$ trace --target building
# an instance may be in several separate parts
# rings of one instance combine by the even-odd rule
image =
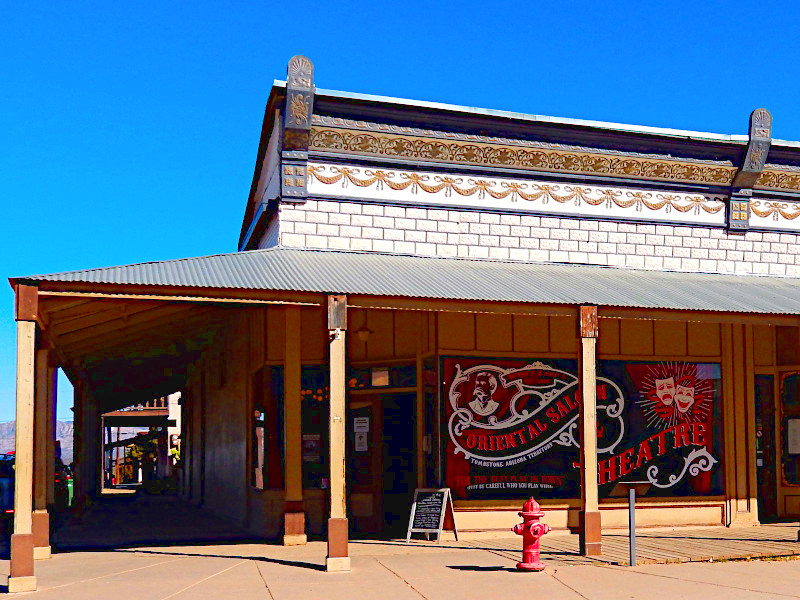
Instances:
[[[180,391],[182,395],[181,495],[266,537],[301,545],[309,533],[328,537],[328,569],[348,569],[347,536],[404,532],[414,488],[448,486],[452,491],[461,532],[510,528],[525,497],[540,499],[551,526],[580,530],[585,554],[601,553],[600,527],[624,526],[626,487],[639,488],[639,525],[742,525],[800,515],[800,403],[796,392],[800,370],[800,143],[771,140],[771,114],[762,108],[752,112],[748,135],[724,135],[544,117],[316,89],[311,61],[298,55],[289,62],[287,82],[275,81],[267,102],[254,174],[236,253],[14,279],[19,337],[17,522],[12,545],[12,589],[33,587],[33,557],[47,556],[47,466],[50,462],[54,367],[62,367],[76,386],[77,497],[87,499],[100,490],[100,414]]]

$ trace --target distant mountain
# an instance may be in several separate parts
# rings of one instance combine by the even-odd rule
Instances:
[[[73,459],[73,421],[56,421],[56,439],[61,442],[62,456],[62,461],[66,464],[71,464]],[[0,423],[0,454],[15,450],[15,421]]]

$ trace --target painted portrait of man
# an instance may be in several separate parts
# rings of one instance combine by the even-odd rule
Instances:
[[[467,404],[473,413],[480,416],[488,416],[494,413],[500,405],[493,399],[493,395],[499,385],[495,375],[486,371],[481,371],[476,376],[473,391],[473,399]]]

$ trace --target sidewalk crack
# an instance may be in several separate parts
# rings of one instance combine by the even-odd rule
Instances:
[[[589,600],[589,598],[581,593],[577,590],[569,585],[565,582],[557,577],[556,578],[557,569],[551,574],[547,573],[555,580],[571,591],[581,598],[586,599],[584,600]]]
[[[382,566],[391,573],[401,580],[410,588],[422,598],[425,600],[430,600],[416,588],[407,580],[401,576],[378,559],[375,557],[375,561]]]
[[[265,588],[271,600],[275,600],[274,596],[271,591],[269,587],[263,572],[262,571],[259,564],[254,561],[253,562],[265,586]]]

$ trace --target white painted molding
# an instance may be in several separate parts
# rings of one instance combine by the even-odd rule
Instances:
[[[560,183],[524,178],[517,179],[398,170],[385,170],[353,166],[309,163],[308,194],[326,197],[420,205],[433,205],[501,211],[514,211],[545,214],[714,226],[725,226],[725,197],[714,195],[650,191],[635,188],[589,185],[565,182]]]

